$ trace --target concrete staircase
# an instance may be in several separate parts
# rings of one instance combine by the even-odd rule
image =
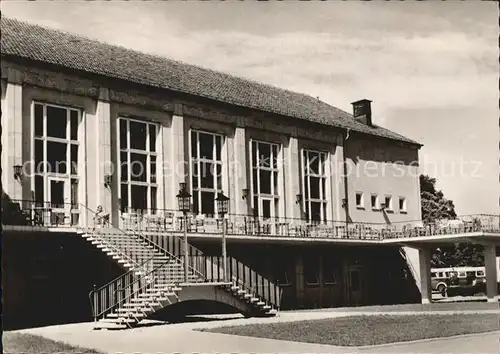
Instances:
[[[188,271],[188,282],[185,281],[184,262],[177,256],[140,234],[132,231],[125,232],[116,228],[109,227],[100,229],[87,229],[80,232],[81,236],[124,268],[125,274],[98,289],[94,289],[89,295],[95,318],[95,329],[120,329],[131,328],[162,308],[187,299],[191,299],[199,294],[202,299],[202,292],[212,294],[219,300],[224,297],[232,299],[228,302],[246,314],[255,315],[274,315],[279,307],[279,301],[269,301],[277,297],[259,295],[258,285],[250,286],[240,279],[242,274],[253,274],[245,266],[232,259],[232,264],[237,271],[230,275],[229,281],[225,282],[215,274],[221,275],[221,257],[213,257],[197,256],[197,262],[192,262]],[[265,280],[268,288],[274,285],[256,273],[254,277]],[[175,236],[168,236],[176,239],[181,240]]]
[[[421,281],[420,274],[419,257],[419,253],[418,249],[413,248],[409,247],[400,247],[400,253],[403,258],[407,264],[409,269],[412,274],[414,280],[418,289],[421,294]]]

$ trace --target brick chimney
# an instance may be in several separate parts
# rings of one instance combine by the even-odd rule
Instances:
[[[363,99],[361,100],[350,103],[353,105],[353,113],[354,119],[366,125],[372,126],[371,102],[373,102],[367,99]]]

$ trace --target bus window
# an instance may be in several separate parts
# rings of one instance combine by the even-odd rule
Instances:
[[[445,272],[445,276],[447,279],[450,275],[449,272]]]
[[[458,275],[460,277],[465,277],[465,275],[466,277],[465,272],[459,272]]]
[[[484,271],[477,271],[477,276],[484,276],[485,275]]]
[[[435,278],[436,277],[436,273],[435,272],[431,272],[431,277]]]

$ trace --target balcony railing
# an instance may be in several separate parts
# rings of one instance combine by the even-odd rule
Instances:
[[[302,219],[282,217],[266,218],[244,215],[226,214],[227,224],[227,235],[232,236],[296,238],[370,240],[377,241],[388,239],[461,234],[477,232],[500,232],[500,215],[481,214],[461,216],[453,220],[446,220],[425,224],[421,221],[408,221],[389,223],[373,223],[334,221],[311,221]],[[186,226],[188,234],[208,235],[222,234],[222,220],[215,217],[189,215],[185,226],[183,214],[174,210],[161,210],[155,209],[154,212],[142,211],[129,212],[121,214],[121,222],[124,229],[138,231],[145,233],[183,232]]]
[[[2,224],[6,225],[27,226],[54,227],[74,227],[82,224],[81,215],[81,205],[72,203],[58,203],[43,201],[25,200],[21,200],[2,198]]]
[[[226,218],[227,222],[227,232],[228,236],[291,238],[296,239],[308,238],[325,239],[336,239],[378,241],[388,239],[460,234],[476,232],[493,232],[500,233],[500,215],[481,214],[461,216],[453,220],[446,220],[426,225],[420,221],[410,221],[387,223],[373,223],[334,221],[312,221],[295,218],[281,217],[267,218],[244,215],[228,214]],[[22,225],[52,227],[75,227],[92,226],[95,222],[92,213],[88,213],[85,206],[74,204],[59,204],[26,200],[2,200],[2,224],[7,225]],[[125,231],[139,231],[143,233],[158,233],[162,234],[166,232],[181,233],[186,229],[189,234],[212,236],[222,234],[222,220],[214,216],[188,215],[185,226],[183,214],[176,210],[155,209],[153,210],[131,210],[119,213],[118,227]],[[104,211],[99,219],[109,223],[110,211]]]

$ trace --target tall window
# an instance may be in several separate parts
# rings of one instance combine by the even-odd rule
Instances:
[[[302,167],[304,203],[304,211],[308,220],[311,221],[321,222],[326,220],[327,206],[326,183],[326,171],[327,157],[326,153],[308,150],[302,150]]]
[[[158,191],[157,176],[158,152],[158,140],[157,138],[159,130],[157,124],[140,121],[131,119],[119,118],[119,159],[120,193],[121,207],[124,212],[140,211],[144,213],[155,213],[157,206],[157,195]]]
[[[217,193],[222,191],[222,151],[223,137],[220,135],[196,131],[191,131],[191,188],[193,196],[193,212],[197,214],[209,215],[211,216],[216,213],[216,204],[215,200]]]
[[[266,219],[275,217],[279,215],[279,198],[278,194],[279,172],[279,166],[278,162],[279,152],[279,145],[271,143],[256,141],[251,141],[252,181],[252,190],[254,215],[262,217]]]
[[[33,132],[34,140],[33,144],[34,170],[34,199],[40,206],[42,202],[49,202],[52,208],[59,209],[78,209],[78,194],[79,179],[78,172],[78,158],[79,150],[78,131],[82,113],[77,109],[42,103],[33,103]]]

